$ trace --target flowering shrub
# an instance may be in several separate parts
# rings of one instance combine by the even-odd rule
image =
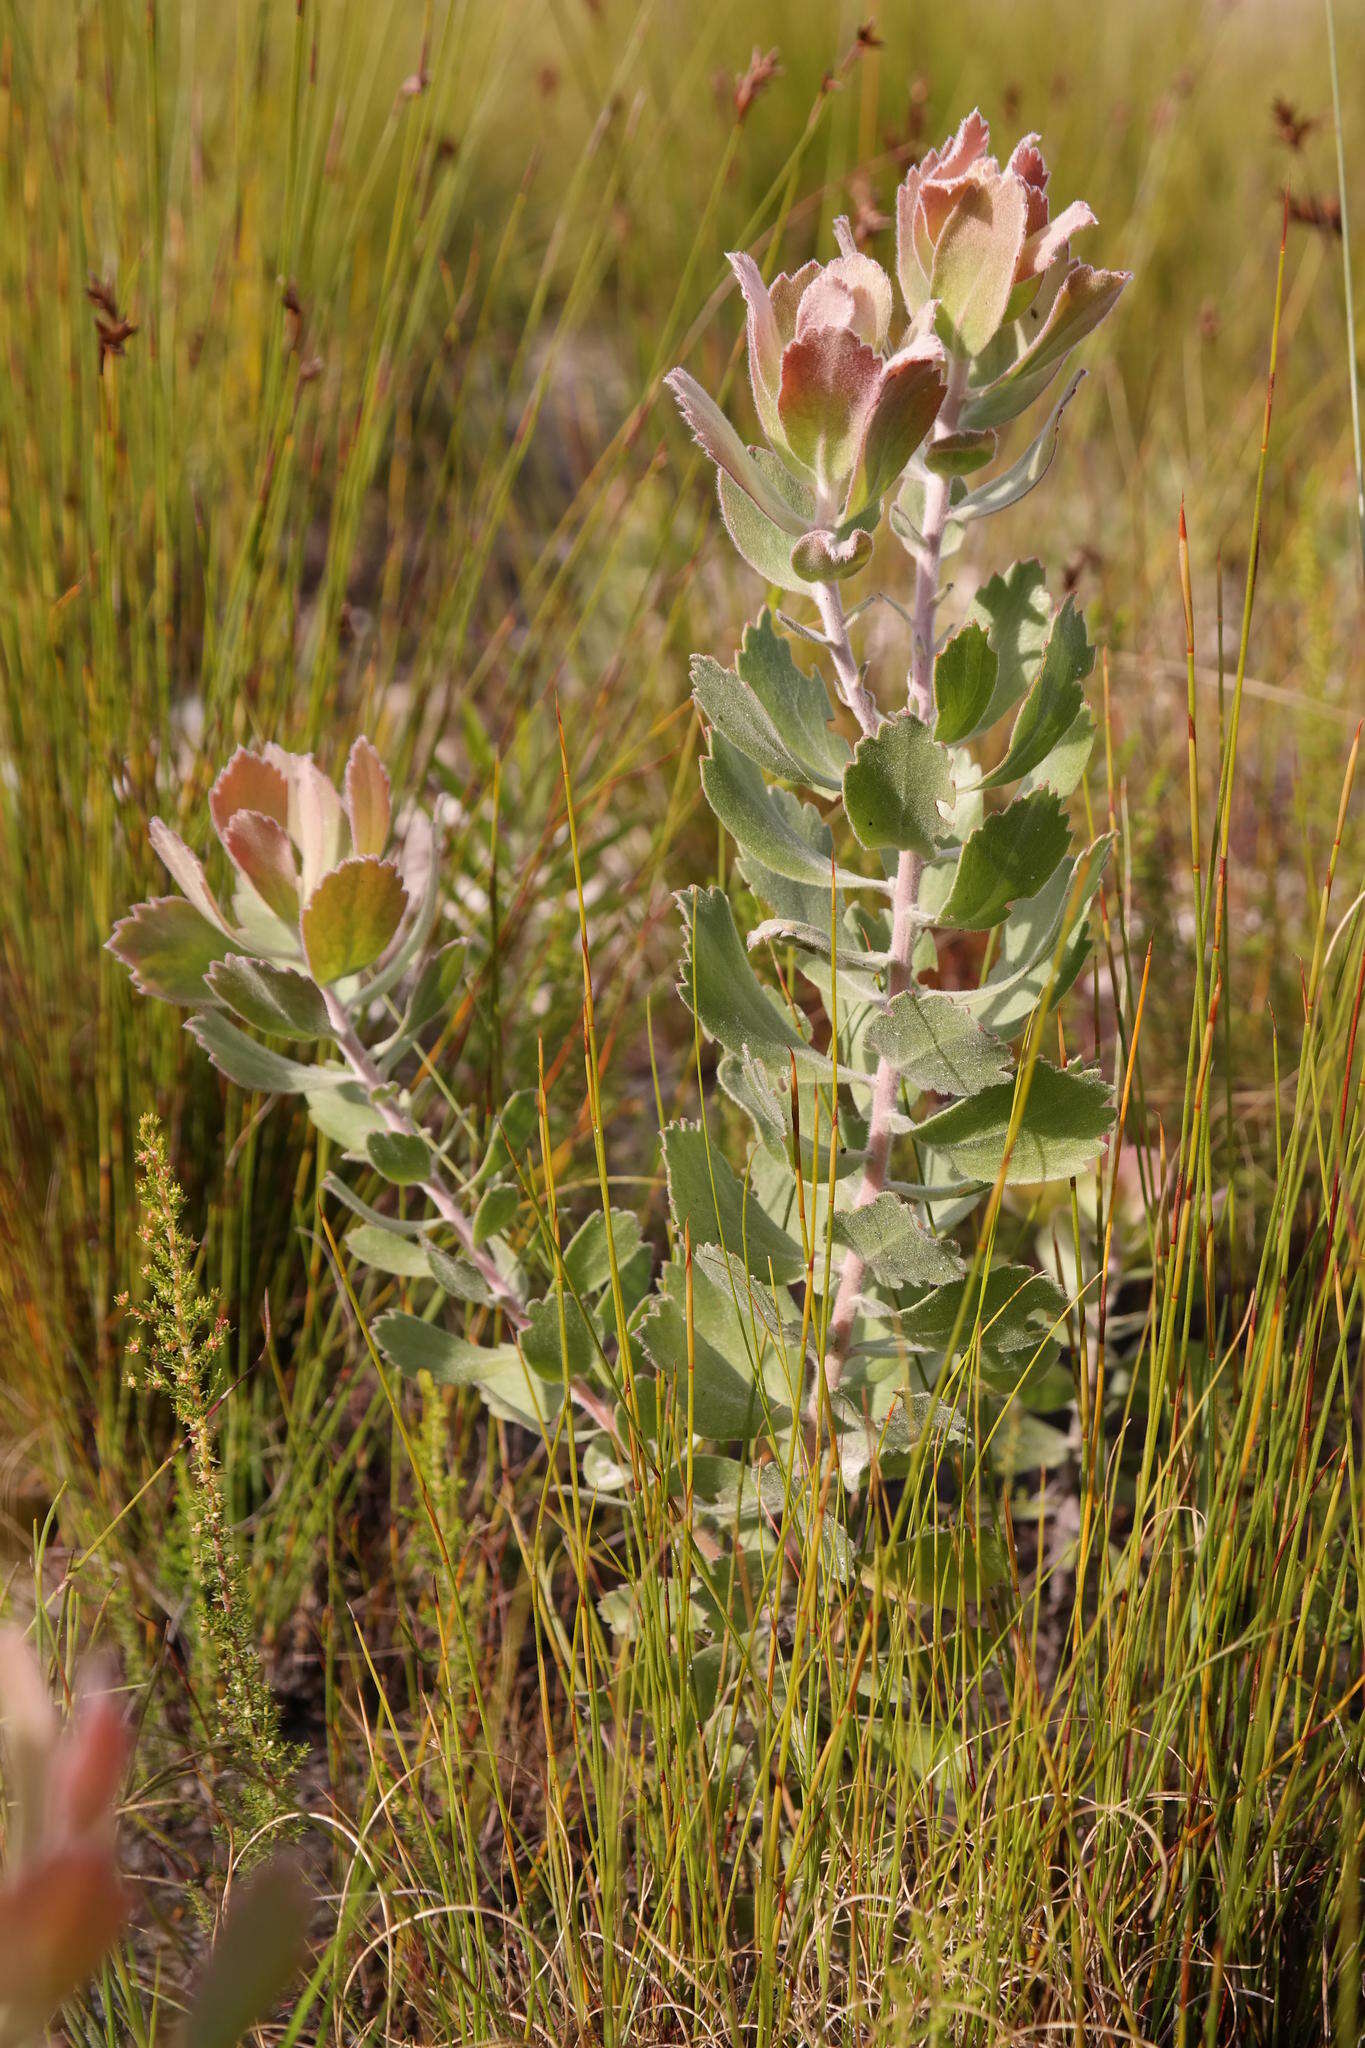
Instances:
[[[815,1488],[828,1567],[845,1579],[858,1568],[813,1447],[828,1444],[850,1505],[867,1475],[921,1472],[948,1445],[968,1456],[967,1414],[991,1420],[1022,1392],[1047,1385],[1064,1299],[1045,1275],[991,1258],[1003,1187],[1075,1176],[1094,1160],[1111,1126],[1110,1090],[1098,1070],[1041,1056],[1043,1019],[1082,969],[1107,842],[1072,851],[1064,801],[1082,776],[1094,733],[1083,686],[1094,656],[1072,602],[1053,606],[1037,561],[990,578],[945,640],[938,626],[941,566],[975,521],[1022,499],[1049,467],[1074,376],[1023,453],[999,469],[999,433],[1033,405],[1117,299],[1126,277],[1074,262],[1069,242],[1094,219],[1082,201],[1050,218],[1047,168],[1032,136],[999,165],[976,112],[905,177],[897,202],[898,342],[891,280],[838,223],[839,257],[766,285],[750,257],[731,257],[746,303],[753,403],[769,447],[750,449],[684,371],[669,380],[688,424],[717,468],[722,513],[738,551],[765,581],[814,604],[820,627],[797,629],[830,665],[836,704],[769,610],[746,629],[732,667],[698,656],[693,694],[711,732],[702,788],[739,850],[738,878],[768,914],[741,940],[738,895],[694,890],[683,899],[689,944],[679,990],[719,1052],[718,1082],[751,1123],[756,1148],[741,1173],[715,1151],[703,1126],[675,1125],[664,1134],[677,1248],[639,1335],[675,1405],[674,1433],[750,1442],[755,1464],[709,1463],[692,1500],[754,1562],[804,1528]],[[884,710],[853,649],[839,585],[870,559],[883,514],[914,564],[905,708]],[[972,987],[944,986],[935,933],[989,935],[988,972]],[[791,995],[798,976],[824,1007],[822,1026]],[[979,1248],[969,1261],[958,1227],[980,1209]],[[755,954],[782,966],[776,995],[755,974]],[[934,1550],[936,1531],[915,1528],[910,1551]],[[841,702],[857,725],[851,745],[833,716]]]

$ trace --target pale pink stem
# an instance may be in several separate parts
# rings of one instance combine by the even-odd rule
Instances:
[[[386,1082],[357,1035],[345,1006],[330,988],[322,991],[331,1027],[343,1057],[389,1130],[399,1135],[425,1137],[414,1121],[391,1102]],[[527,1328],[527,1313],[487,1252],[474,1241],[473,1225],[434,1169],[430,1176],[419,1186],[457,1238],[467,1257],[483,1278],[507,1322],[516,1330]]]
[[[928,725],[933,716],[933,670],[941,552],[950,504],[950,482],[931,473],[926,487],[922,543],[917,556],[912,629],[912,661],[906,684],[909,709]],[[866,1154],[854,1206],[861,1207],[875,1200],[885,1187],[897,1093],[897,1069],[883,1057],[875,1072]],[[897,865],[887,983],[888,1001],[909,986],[917,923],[915,917],[922,864],[918,854],[901,852]],[[844,1254],[836,1296],[827,1331],[824,1359],[824,1385],[831,1394],[840,1382],[865,1274],[864,1260],[850,1248]],[[946,395],[935,426],[934,439],[954,431],[965,390],[966,363],[952,359]],[[829,634],[830,626],[823,604],[820,611]],[[858,674],[851,650],[846,659]]]

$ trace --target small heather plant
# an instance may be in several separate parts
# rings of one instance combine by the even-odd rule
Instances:
[[[141,1215],[139,1234],[144,1251],[141,1300],[120,1299],[135,1326],[126,1348],[130,1381],[167,1397],[183,1435],[190,1476],[189,1512],[193,1570],[199,1605],[197,1634],[218,1708],[214,1733],[226,1751],[241,1758],[244,1817],[250,1827],[262,1824],[278,1813],[281,1791],[298,1759],[280,1737],[275,1703],[260,1666],[214,1447],[213,1411],[219,1387],[226,1322],[216,1296],[200,1287],[194,1272],[198,1248],[183,1226],[184,1194],[169,1168],[164,1137],[150,1112],[141,1120],[137,1153]]]
[[[190,1030],[228,1078],[251,1090],[296,1095],[349,1159],[401,1193],[384,1207],[335,1175],[325,1184],[356,1216],[346,1242],[357,1257],[404,1281],[408,1304],[376,1319],[378,1345],[405,1373],[477,1388],[495,1415],[556,1431],[577,1411],[574,1457],[590,1494],[607,1501],[662,1484],[686,1500],[685,1625],[749,1646],[772,1626],[771,1571],[809,1542],[845,1586],[860,1577],[858,1503],[879,1483],[970,1459],[1026,1384],[1054,1406],[1056,1337],[1067,1303],[1048,1276],[992,1256],[1001,1195],[1012,1184],[1071,1180],[1095,1160],[1112,1126],[1111,1090],[1096,1068],[1042,1055],[1045,1020],[1085,964],[1107,840],[1073,850],[1064,802],[1082,777],[1095,731],[1083,689],[1094,655],[1071,599],[1054,607],[1036,560],[994,574],[945,638],[939,620],[942,567],[975,522],[1022,500],[1049,468],[1077,372],[1020,455],[1000,467],[1000,436],[1045,394],[1127,281],[1073,260],[1070,239],[1094,220],[1082,201],[1051,217],[1046,165],[1032,136],[1000,167],[979,112],[905,178],[897,205],[898,314],[892,280],[838,222],[839,256],[766,283],[748,255],[731,259],[747,305],[749,373],[766,447],[750,447],[687,372],[669,379],[688,423],[717,468],[722,515],[741,556],[769,584],[813,608],[812,626],[764,613],[745,630],[733,668],[697,657],[693,693],[711,731],[702,787],[739,849],[738,877],[767,913],[742,943],[735,901],[720,888],[688,892],[681,997],[719,1053],[719,1086],[752,1124],[756,1145],[742,1172],[712,1146],[705,1121],[664,1130],[674,1247],[656,1286],[637,1219],[604,1206],[561,1251],[554,1221],[518,1253],[502,1237],[530,1180],[531,1096],[513,1096],[483,1157],[462,1176],[453,1162],[466,1123],[422,1047],[457,989],[459,943],[427,955],[440,895],[432,833],[414,818],[404,867],[390,852],[390,785],[367,740],[352,748],[341,795],[310,757],[239,750],[212,789],[209,813],[235,876],[229,919],[188,847],[158,821],[153,842],[184,895],[138,906],[110,941],[146,992],[193,1007]],[[910,605],[878,591],[910,630],[904,706],[884,711],[853,646],[841,586],[870,563],[885,525],[911,558]],[[982,971],[973,986],[946,986],[935,934],[974,941]],[[658,1593],[646,1571],[602,1602],[612,1625],[629,1631]],[[940,1557],[939,1529],[896,1526],[914,1561]],[[835,691],[796,660],[793,633],[828,663]],[[252,1033],[319,1045],[318,1061],[287,1057]],[[753,953],[776,963],[778,992],[758,979]],[[795,997],[797,975],[823,1008],[823,1022]],[[972,1257],[959,1240],[978,1217]]]

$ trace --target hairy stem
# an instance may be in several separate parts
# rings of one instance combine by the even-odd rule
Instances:
[[[931,474],[926,489],[922,544],[917,555],[912,632],[912,661],[906,684],[909,709],[928,725],[933,712],[933,670],[941,552],[950,504],[950,481]],[[883,1057],[875,1070],[866,1155],[854,1206],[861,1207],[875,1200],[886,1184],[898,1085],[897,1069]],[[888,1002],[909,986],[917,923],[915,916],[922,864],[918,854],[901,852],[897,866],[887,984]],[[832,1393],[840,1382],[865,1274],[865,1261],[850,1248],[844,1255],[836,1297],[827,1332],[824,1359],[824,1386]],[[952,361],[947,391],[935,426],[935,439],[954,431],[965,388],[966,364]],[[841,628],[844,616],[831,586],[821,586],[833,598]],[[820,613],[830,631],[824,603]],[[857,675],[850,649],[847,659]],[[841,673],[841,692],[848,693]]]
[[[815,586],[816,601],[834,666],[840,696],[853,712],[866,736],[875,733],[882,721],[880,712],[864,682],[850,642],[838,584],[821,582]]]
[[[322,990],[330,1024],[342,1056],[390,1131],[400,1135],[425,1137],[414,1122],[391,1101],[387,1083],[357,1035],[346,1008],[331,989]],[[487,1252],[475,1243],[472,1224],[435,1169],[419,1187],[454,1233],[467,1257],[487,1284],[494,1301],[514,1329],[525,1329],[529,1320],[514,1290],[510,1287]]]

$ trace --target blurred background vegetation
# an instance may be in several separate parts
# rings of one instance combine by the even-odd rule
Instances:
[[[451,1081],[487,1114],[545,1058],[562,1200],[588,1174],[577,921],[554,712],[562,717],[586,871],[611,1158],[625,1195],[661,1225],[652,1056],[665,1104],[689,1099],[690,1021],[670,993],[678,935],[671,895],[725,858],[699,802],[687,654],[730,645],[759,596],[722,542],[708,473],[658,391],[677,360],[743,407],[740,310],[723,252],[743,245],[802,261],[847,211],[872,252],[890,261],[892,196],[906,165],[979,101],[1001,142],[1040,129],[1060,200],[1085,195],[1100,218],[1082,254],[1136,273],[1069,416],[1047,493],[995,525],[964,581],[1029,551],[1082,599],[1103,648],[1134,942],[1157,941],[1144,1059],[1148,1111],[1180,1117],[1193,923],[1189,882],[1184,638],[1175,539],[1183,499],[1194,567],[1201,717],[1216,732],[1221,641],[1236,650],[1285,194],[1290,195],[1281,354],[1232,846],[1237,1074],[1221,1112],[1249,1183],[1274,1163],[1273,1019],[1292,1019],[1346,753],[1360,712],[1361,601],[1335,157],[1323,17],[1297,0],[955,0],[954,6],[635,0],[233,0],[0,0],[0,1510],[0,1552],[19,1581],[45,1521],[44,1584],[76,1599],[81,1629],[103,1610],[131,1668],[157,1675],[164,1778],[141,1809],[150,1882],[171,1925],[187,1911],[175,1888],[215,1857],[204,1726],[179,1654],[187,1537],[162,1471],[165,1429],[124,1378],[118,1297],[138,1270],[133,1152],[139,1115],[157,1109],[232,1330],[232,1391],[221,1418],[223,1468],[273,1683],[319,1783],[344,1779],[338,1672],[362,1635],[401,1663],[421,1634],[426,1551],[397,1544],[404,1506],[383,1393],[329,1286],[315,1211],[319,1142],[302,1118],[228,1095],[167,1010],[139,1001],[101,945],[116,915],[161,884],[145,821],[158,809],[201,844],[207,785],[236,742],[275,737],[338,767],[355,730],[373,734],[405,790],[438,794],[456,906],[477,966],[449,1053]],[[457,1524],[470,1510],[470,1460],[493,1500],[495,1456],[460,1405],[428,1427],[429,1475]],[[1339,10],[1347,165],[1365,164],[1365,16]],[[1358,805],[1341,855],[1349,895],[1361,871]]]

